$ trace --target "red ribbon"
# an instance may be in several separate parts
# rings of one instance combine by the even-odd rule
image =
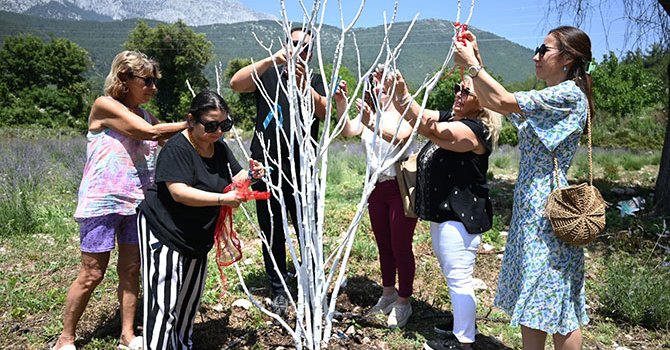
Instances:
[[[220,274],[223,290],[221,295],[225,294],[227,282],[223,270],[223,266],[228,266],[242,258],[241,244],[233,227],[233,219],[232,208],[228,206],[222,205],[221,207],[214,234],[214,238],[216,249],[216,261]],[[266,192],[254,191],[249,188],[251,182],[248,178],[247,180],[234,182],[227,186],[223,192],[226,193],[232,190],[236,190],[238,199],[239,197],[244,202],[251,200],[266,200],[270,198],[270,192]]]

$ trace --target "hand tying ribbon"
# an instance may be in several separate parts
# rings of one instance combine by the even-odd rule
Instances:
[[[239,261],[242,257],[240,242],[233,227],[233,219],[232,208],[228,206],[221,206],[220,210],[220,214],[215,227],[214,238],[216,249],[216,261],[220,274],[223,290],[222,295],[225,294],[226,286],[226,278],[223,272],[223,266],[228,266],[235,262]],[[266,200],[270,198],[270,192],[253,191],[249,187],[251,183],[250,178],[245,180],[232,183],[225,188],[223,192],[225,193],[236,189],[238,197],[244,202],[252,200]]]

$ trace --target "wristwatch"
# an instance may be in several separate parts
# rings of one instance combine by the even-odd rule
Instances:
[[[482,66],[478,65],[475,65],[471,66],[467,69],[468,75],[472,77],[472,78],[476,77],[483,68]]]

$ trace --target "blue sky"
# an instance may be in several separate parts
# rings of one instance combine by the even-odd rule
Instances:
[[[527,47],[534,48],[541,43],[548,30],[561,24],[571,24],[572,16],[566,16],[561,23],[555,17],[548,20],[545,15],[547,1],[539,0],[475,0],[475,8],[470,24],[480,29],[491,32]],[[611,0],[604,3],[582,27],[591,37],[594,56],[600,62],[602,55],[611,50],[618,54],[623,50],[631,50],[630,44],[627,48],[624,42],[625,25],[621,0]],[[439,0],[398,0],[398,18],[402,21],[409,21],[419,12],[419,19],[435,18],[455,21],[457,6],[457,1]],[[386,11],[388,19],[393,11],[394,1],[388,0],[368,0],[356,27],[367,27],[383,24],[383,12]],[[280,11],[279,0],[239,0],[253,10],[268,13],[279,17]],[[339,26],[338,0],[328,0],[325,19],[327,24]],[[286,0],[286,9],[290,19],[298,22],[302,22],[302,11],[297,0]],[[342,0],[345,19],[352,19],[360,4],[360,0]],[[462,17],[466,17],[470,6],[470,1],[463,1]],[[306,6],[311,6],[312,1],[305,0]]]

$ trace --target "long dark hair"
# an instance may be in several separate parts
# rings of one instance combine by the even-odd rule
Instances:
[[[196,120],[200,119],[202,115],[209,111],[216,110],[222,111],[229,115],[230,113],[229,107],[225,101],[220,95],[213,91],[207,90],[203,90],[195,96],[192,100],[190,107],[188,111]]]
[[[590,114],[590,118],[593,118],[595,111],[592,92],[592,80],[590,75],[586,73],[587,67],[592,60],[591,41],[588,35],[580,29],[570,26],[559,26],[548,33],[553,35],[560,45],[559,49],[561,54],[567,56],[573,60],[572,64],[568,67],[567,75],[568,79],[575,81],[576,84],[584,93],[587,96]]]

